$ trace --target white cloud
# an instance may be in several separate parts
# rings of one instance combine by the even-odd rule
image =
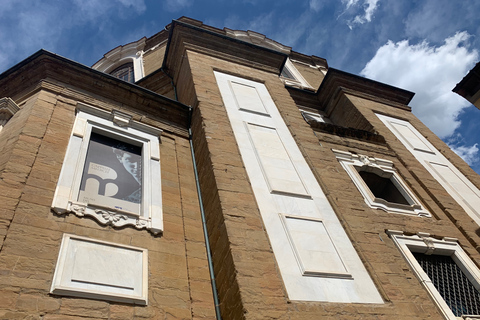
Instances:
[[[355,18],[347,20],[347,24],[351,30],[357,24],[363,24],[367,22],[371,22],[373,16],[376,9],[377,9],[379,0],[364,0],[363,4],[360,8],[359,4],[359,0],[342,0],[342,2],[345,6],[345,9],[342,15],[349,11],[354,11]],[[359,7],[363,12],[360,14],[358,14]]]
[[[410,45],[408,39],[394,43],[390,41],[378,49],[374,57],[369,61],[361,72],[363,76],[415,92],[415,96],[411,103],[414,114],[430,128],[435,133],[442,138],[452,135],[461,123],[457,118],[461,110],[471,104],[451,91],[478,59],[478,52],[474,50],[469,50],[467,46],[470,35],[465,32],[458,32],[453,36],[445,39],[444,45],[437,47],[431,46],[425,41],[418,44]]]
[[[449,145],[450,148],[466,162],[471,166],[477,162],[478,162],[478,160],[479,150],[477,142],[475,144],[469,147],[465,146],[455,146]]]
[[[347,10],[351,7],[357,4],[359,0],[342,0],[342,3],[346,6],[346,10]]]

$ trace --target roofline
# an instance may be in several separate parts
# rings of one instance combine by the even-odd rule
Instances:
[[[147,94],[156,96],[167,101],[175,104],[188,111],[190,107],[180,102],[159,94],[145,88],[134,83],[127,82],[119,79],[109,74],[94,69],[90,67],[72,60],[59,55],[53,53],[44,49],[40,49],[40,50],[0,74],[0,79],[2,79],[17,71],[24,67],[28,64],[44,55],[49,57],[71,65],[107,79],[110,81],[114,81],[120,84],[130,86],[134,88]]]
[[[382,87],[388,91],[393,92],[398,92],[405,96],[404,97],[403,101],[395,101],[403,104],[408,105],[413,98],[415,93],[405,89],[400,88],[361,76],[343,71],[330,67],[325,77],[319,87],[316,93],[321,93],[323,89],[327,86],[330,79],[331,78],[339,75],[346,78],[350,78],[356,80],[354,81],[359,81],[376,86]],[[356,90],[355,88],[351,88],[352,90]]]
[[[162,65],[161,69],[166,69],[166,61],[169,53],[170,45],[172,38],[173,30],[177,24],[200,32],[206,33],[210,35],[219,37],[229,41],[237,43],[261,50],[264,50],[270,53],[284,55],[285,58],[283,64],[284,65],[288,56],[288,55],[282,52],[278,51],[272,49],[257,45],[241,40],[227,36],[227,35],[215,32],[177,20],[172,20],[172,22],[170,25],[169,34],[166,48]]]

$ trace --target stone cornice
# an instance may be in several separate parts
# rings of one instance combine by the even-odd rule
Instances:
[[[240,40],[200,27],[192,25],[179,21],[173,21],[170,28],[170,33],[164,60],[163,67],[171,75],[175,78],[175,74],[179,69],[186,50],[192,50],[232,61],[278,74],[280,74],[288,55],[282,52]]]
[[[74,91],[87,93],[87,94],[120,106],[127,106],[133,109],[137,109],[140,114],[144,113],[163,122],[170,123],[180,128],[188,128],[189,114],[189,107],[183,104],[136,85],[123,81],[112,76],[41,49],[36,53],[0,75],[0,97],[6,96],[14,98],[25,95],[31,89],[46,81]]]
[[[406,105],[410,102],[414,95],[412,92],[375,81],[338,70],[330,67],[325,78],[322,82],[317,92],[321,108],[324,109],[334,100],[335,100],[340,90],[361,96],[365,98],[387,104],[392,106],[410,110],[410,108]]]

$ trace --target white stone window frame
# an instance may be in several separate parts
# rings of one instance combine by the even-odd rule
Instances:
[[[148,249],[88,238],[71,234],[64,234],[62,240],[50,292],[55,295],[66,296],[103,300],[143,305],[148,305]]]
[[[137,82],[145,76],[144,67],[143,57],[144,53],[143,49],[144,49],[146,42],[146,38],[143,38],[135,42],[130,43],[126,45],[117,47],[104,55],[104,57],[92,66],[93,69],[107,73],[109,73],[113,71],[117,68],[127,63],[132,62],[133,64],[134,77],[134,81]]]
[[[350,152],[332,149],[337,159],[348,174],[363,197],[368,206],[375,209],[380,209],[390,213],[403,214],[426,217],[431,217],[431,214],[423,206],[417,198],[398,174],[391,161],[352,153]],[[389,178],[409,204],[407,205],[390,202],[380,198],[376,198],[359,173],[360,171],[364,171],[376,173],[383,178]]]
[[[306,80],[293,64],[291,60],[288,57],[283,67],[285,68],[293,75],[295,79],[292,79],[284,77],[280,77],[285,84],[286,85],[303,89],[315,90]]]
[[[479,319],[480,315],[464,315],[461,317],[456,317],[451,310],[435,287],[430,279],[411,252],[423,253],[429,255],[433,254],[436,255],[450,256],[460,268],[475,287],[480,291],[480,271],[457,242],[458,240],[454,238],[445,237],[440,240],[432,237],[427,233],[417,233],[416,235],[406,236],[402,231],[392,230],[387,230],[387,233],[399,249],[402,255],[419,280],[433,299],[439,308],[442,314],[445,318],[450,320],[465,319]]]
[[[90,216],[102,224],[117,227],[131,225],[139,229],[146,229],[155,234],[163,233],[163,220],[160,163],[160,136],[163,130],[132,120],[130,115],[117,111],[108,112],[82,103],[78,103],[76,117],[52,204],[52,209],[58,214],[73,213],[79,217]],[[77,201],[90,138],[92,131],[142,147],[142,199],[140,213],[129,212],[114,208],[84,203]]]
[[[299,110],[301,113],[304,119],[307,123],[310,123],[312,121],[319,123],[325,123],[332,124],[331,120],[323,114],[319,112],[314,112],[299,108]]]
[[[21,109],[18,106],[12,99],[7,97],[4,97],[0,99],[0,132],[6,124],[13,116],[13,115]]]

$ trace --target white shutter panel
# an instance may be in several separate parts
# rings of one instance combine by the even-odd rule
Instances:
[[[446,190],[478,225],[480,225],[480,191],[447,159],[407,121],[394,118],[383,115],[377,114],[380,119],[405,146],[414,156]]]
[[[215,72],[216,79],[251,183],[266,229],[290,299],[295,300],[340,302],[379,303],[383,302],[375,287],[308,165],[303,157],[266,88],[263,84],[229,75]]]

